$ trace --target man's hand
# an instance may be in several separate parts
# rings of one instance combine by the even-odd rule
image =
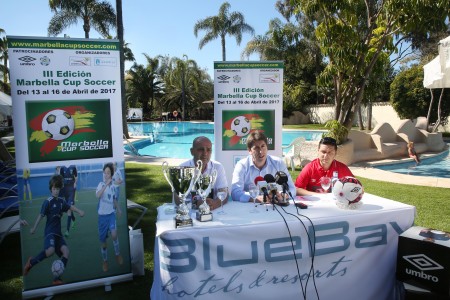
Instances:
[[[221,205],[220,200],[218,199],[206,198],[206,202],[210,208],[211,211],[220,207]]]

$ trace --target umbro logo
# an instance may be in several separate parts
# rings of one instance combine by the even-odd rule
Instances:
[[[224,81],[230,79],[230,77],[226,75],[222,75],[216,78],[220,79],[218,80]]]
[[[422,271],[426,271],[443,269],[443,266],[442,266],[424,254],[415,254],[417,255],[413,255],[403,256],[404,259],[417,268]]]
[[[26,56],[18,58],[20,60],[24,62],[29,63],[36,60],[36,58],[29,56]]]

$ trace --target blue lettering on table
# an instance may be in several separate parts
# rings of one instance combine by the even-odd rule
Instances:
[[[178,289],[176,283],[180,277],[176,276],[171,277],[167,282],[162,284],[161,290],[169,295],[179,298],[195,298],[205,296],[205,299],[211,299],[206,296],[219,293],[228,294],[240,294],[256,288],[261,288],[268,285],[298,284],[299,280],[299,275],[284,274],[280,275],[272,275],[267,270],[263,270],[258,274],[256,278],[248,283],[245,283],[241,277],[244,277],[242,268],[232,274],[229,278],[219,278],[215,273],[204,279],[200,279],[197,286],[190,281],[189,285],[190,291],[186,287]],[[314,276],[317,278],[325,277],[330,278],[337,276],[345,276],[347,272],[346,264],[352,262],[343,256],[330,264],[329,270],[316,270]],[[309,277],[313,277],[308,272],[300,275],[302,281],[306,281]]]
[[[303,240],[301,236],[288,236],[248,242],[247,250],[240,252],[237,258],[232,244],[226,243],[212,243],[209,236],[202,237],[200,241],[193,238],[167,239],[164,234],[160,236],[160,265],[162,269],[174,273],[188,273],[200,268],[204,270],[211,270],[218,267],[226,268],[257,264],[262,260],[269,263],[291,260],[342,252],[348,250],[352,244],[357,249],[368,248],[387,244],[388,230],[388,224],[393,228],[396,234],[401,233],[401,229],[396,222],[358,227],[354,229],[355,236],[352,243],[349,236],[350,224],[345,221],[341,221],[312,226],[308,227],[308,237]],[[201,244],[202,256],[196,250],[196,243]],[[233,259],[225,259],[230,251],[234,254]],[[302,242],[306,243],[307,247],[302,247]],[[210,265],[215,261],[218,265]],[[263,247],[257,246],[262,243]],[[264,252],[261,256],[259,251]]]

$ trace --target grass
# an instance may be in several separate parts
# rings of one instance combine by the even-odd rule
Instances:
[[[171,197],[168,185],[159,166],[134,163],[126,163],[126,181],[127,197],[138,203],[148,207],[148,211],[139,226],[142,228],[144,236],[145,266],[145,276],[135,277],[134,281],[112,285],[112,292],[106,293],[103,287],[94,288],[73,293],[57,295],[53,298],[66,300],[75,299],[127,299],[131,297],[135,299],[149,299],[149,295],[153,277],[153,259],[156,216],[156,208],[164,202],[170,202]],[[433,228],[450,232],[450,224],[448,220],[450,213],[450,205],[448,205],[448,189],[442,188],[414,186],[377,181],[363,178],[359,178],[362,182],[366,192],[416,206],[417,210],[416,225]],[[0,299],[21,299],[22,283],[20,237],[17,233],[7,237],[0,246],[0,263],[1,267],[0,276]],[[129,225],[138,217],[138,212],[128,211]],[[290,172],[294,179],[298,176],[299,171]]]
[[[298,124],[294,125],[283,125],[283,129],[296,129],[313,130],[326,130],[327,128],[322,124]]]

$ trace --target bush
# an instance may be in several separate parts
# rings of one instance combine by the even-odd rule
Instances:
[[[401,119],[414,119],[420,116],[427,116],[429,107],[431,100],[431,95],[429,90],[423,87],[423,82],[424,74],[423,67],[416,65],[407,70],[400,72],[395,78],[390,87],[390,103]],[[444,94],[441,106],[441,119],[446,119],[450,112],[450,92],[447,90]],[[437,120],[437,107],[441,90],[442,89],[433,89],[434,100],[432,112],[430,117],[430,121]]]
[[[327,128],[328,128],[328,132],[324,133],[322,137],[331,137],[335,139],[338,145],[342,144],[343,143],[347,140],[348,133],[348,129],[343,125],[336,120],[331,120],[327,122],[323,125]]]

